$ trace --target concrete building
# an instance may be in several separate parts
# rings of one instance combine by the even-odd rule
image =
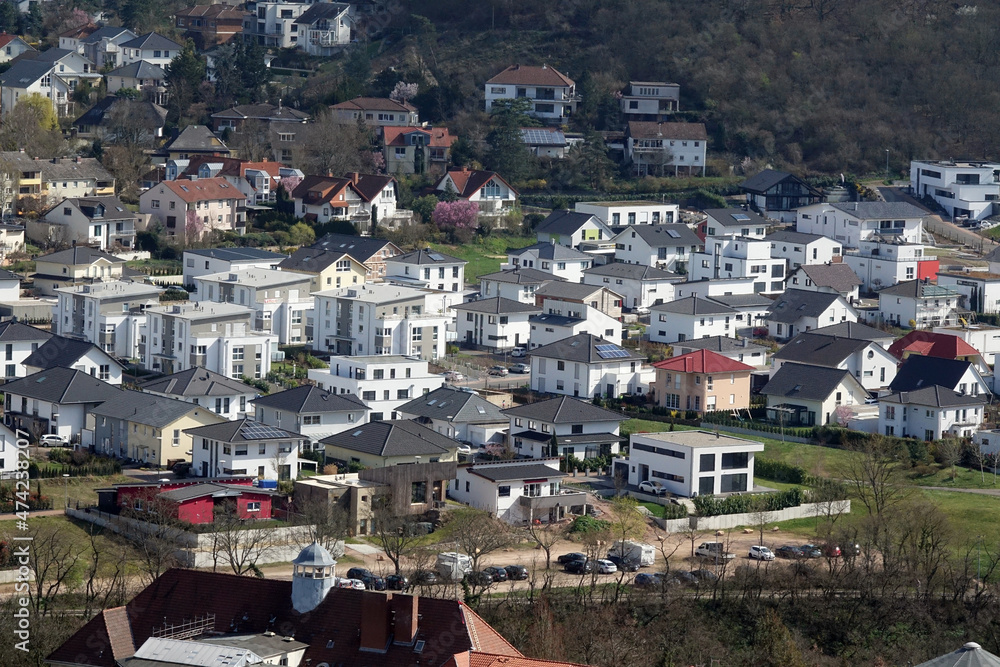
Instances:
[[[923,218],[929,214],[926,210],[905,202],[847,202],[814,204],[797,209],[796,228],[798,232],[822,235],[842,243],[844,248],[858,249],[862,241],[868,241],[878,236],[899,239],[908,243],[923,243]]]
[[[469,262],[445,254],[424,249],[419,249],[412,252],[391,257],[386,260],[386,281],[422,288],[459,293],[465,289],[465,265]]]
[[[126,65],[137,62],[145,62],[162,68],[170,65],[172,60],[178,56],[183,49],[181,45],[154,32],[150,32],[120,44],[121,58],[121,64]]]
[[[745,193],[748,206],[754,211],[768,219],[773,219],[783,222],[795,222],[797,209],[824,201],[823,193],[806,183],[801,179],[789,173],[770,169],[766,169],[740,183],[740,189]]]
[[[390,258],[404,253],[394,244],[383,239],[330,233],[325,235],[308,247],[312,251],[332,253],[339,259],[345,253],[355,259],[366,267],[365,282],[381,281],[386,275],[386,261]],[[290,257],[288,263],[283,262],[278,268],[301,271],[304,269],[294,268],[298,253],[304,249],[300,249]]]
[[[787,260],[783,258],[771,258],[771,243],[765,240],[740,237],[724,237],[708,236],[705,240],[705,252],[691,253],[689,275],[692,280],[728,278],[754,278],[754,292],[761,294],[778,294],[784,290]]]
[[[501,175],[491,171],[471,170],[466,167],[447,171],[433,188],[438,192],[454,191],[460,199],[476,203],[479,208],[479,215],[498,216],[516,208],[519,194]]]
[[[890,323],[900,327],[917,328],[928,328],[957,325],[964,312],[964,296],[957,290],[920,280],[912,280],[883,289],[878,293],[879,313],[882,322]]]
[[[961,295],[963,304],[970,310],[979,313],[1000,313],[1000,275],[991,273],[969,272],[938,272],[937,277],[937,285],[941,288],[949,289]]]
[[[589,241],[595,241],[610,240],[615,234],[605,221],[599,215],[582,211],[554,210],[536,227],[536,237],[539,243],[553,243],[572,248],[578,248],[580,244]]]
[[[373,355],[369,356],[341,356],[331,357],[329,369],[310,369],[307,376],[321,389],[340,394],[349,393],[361,398],[370,409],[369,421],[399,418],[398,407],[413,399],[429,393],[445,384],[443,376],[429,374],[427,360],[399,355]]]
[[[783,258],[787,260],[790,271],[804,265],[825,264],[836,261],[842,256],[843,250],[842,244],[835,240],[818,234],[809,234],[788,230],[778,230],[764,237],[771,242],[771,256],[777,258]]]
[[[948,437],[959,438],[972,437],[984,423],[986,398],[980,396],[964,395],[938,385],[932,385],[918,390],[895,393],[879,398],[879,432],[889,436],[922,438],[927,441],[933,441]]]
[[[758,371],[770,368],[770,348],[755,343],[746,337],[740,339],[724,336],[714,336],[706,338],[692,339],[684,341],[677,341],[669,343],[675,356],[683,355],[700,350],[707,350],[732,360],[749,365]]]
[[[849,371],[867,390],[874,394],[881,388],[886,388],[895,380],[897,369],[897,359],[880,345],[873,341],[824,335],[811,331],[807,333],[801,333],[791,340],[773,355],[772,377],[786,363],[806,364]]]
[[[456,479],[449,489],[449,495],[456,500],[483,511],[515,526],[526,525],[532,522],[552,523],[565,519],[568,513],[585,514],[588,499],[585,492],[561,488],[561,482],[568,474],[559,471],[559,460],[554,457],[531,462],[517,461],[504,461],[476,463],[458,466]]]
[[[450,158],[451,145],[459,138],[451,134],[447,128],[396,126],[382,125],[383,154],[386,162],[386,172],[392,174],[443,174],[447,168]]]
[[[5,408],[4,413],[4,424],[10,428],[27,432],[35,440],[45,434],[59,434],[71,443],[91,444],[82,442],[89,412],[105,401],[120,397],[122,390],[83,371],[64,367],[55,367],[4,383]]]
[[[345,252],[319,250],[308,247],[300,247],[291,256],[284,259],[278,265],[280,270],[308,275],[311,279],[311,293],[323,290],[365,284],[369,270],[364,264]]]
[[[139,358],[139,345],[140,329],[146,322],[146,308],[160,305],[160,298],[163,288],[143,283],[115,281],[90,285],[81,285],[57,289],[57,301],[53,308],[53,332],[61,336],[81,338],[94,344],[110,354],[125,359]]]
[[[700,349],[686,354],[678,355],[652,364],[656,370],[656,380],[651,390],[658,405],[669,409],[690,410],[702,413],[707,412],[749,409],[752,366],[731,359],[706,349]]]
[[[346,3],[321,2],[313,5],[299,16],[293,23],[293,31],[298,33],[297,47],[310,56],[328,57],[341,52],[351,43],[354,21],[351,15],[351,5]]]
[[[561,124],[574,113],[579,99],[576,93],[574,81],[554,68],[544,64],[540,67],[515,64],[508,67],[485,82],[485,108],[488,114],[498,100],[529,99],[532,105],[527,114],[549,124]]]
[[[648,122],[628,120],[626,134],[626,158],[632,166],[633,173],[638,176],[653,175],[663,176],[668,174],[705,175],[708,135],[704,123],[672,122]]]
[[[48,244],[88,245],[106,251],[115,246],[134,248],[137,222],[137,215],[126,208],[118,197],[68,198],[46,211],[41,219],[28,221],[25,228],[30,239]]]
[[[457,336],[456,340],[462,343],[499,350],[508,350],[518,346],[527,347],[531,334],[530,316],[543,312],[540,307],[502,297],[485,299],[457,304],[451,307],[457,312],[456,324]]]
[[[852,268],[862,282],[862,289],[866,292],[874,291],[910,280],[934,279],[938,275],[939,261],[934,255],[926,255],[923,244],[902,242],[882,237],[877,237],[867,241],[862,241],[857,249],[844,252],[843,262]]]
[[[662,224],[660,225],[639,225],[627,227],[611,239],[615,244],[615,259],[622,262],[640,264],[682,274],[687,271],[691,255],[699,251],[703,243],[685,224]]]
[[[528,268],[516,268],[480,276],[480,298],[487,298],[499,297],[530,304],[535,304],[535,292],[541,287],[551,282],[563,280],[556,276],[536,269]]]
[[[587,285],[607,287],[622,296],[624,307],[634,310],[648,309],[649,307],[674,300],[674,284],[684,280],[683,276],[639,264],[630,264],[618,262],[591,267],[583,272],[582,282]]]
[[[2,380],[6,382],[29,374],[24,364],[25,360],[50,338],[54,335],[49,332],[12,319],[0,324],[0,347],[3,351]]]
[[[53,335],[23,360],[27,375],[57,368],[71,368],[97,378],[111,385],[118,386],[122,385],[124,366],[117,359],[94,344],[84,340]]]
[[[38,257],[36,261],[36,271],[34,277],[36,295],[42,296],[56,296],[56,289],[82,284],[89,284],[102,281],[116,281],[122,278],[125,260],[102,251],[86,246],[76,246],[67,250],[59,251]]]
[[[288,256],[282,254],[256,248],[208,248],[184,250],[182,255],[183,269],[183,285],[188,286],[195,286],[195,278],[211,274],[228,273],[245,269],[275,269]]]
[[[799,333],[838,323],[858,320],[857,310],[839,293],[814,292],[801,289],[787,289],[784,293],[778,297],[768,309],[767,320],[770,335],[780,340],[787,340]]]
[[[913,160],[910,164],[910,186],[915,196],[932,198],[952,219],[961,218],[980,220],[999,213],[997,206],[1000,199],[1000,163],[993,162],[937,160],[923,161]]]
[[[678,204],[660,202],[636,200],[637,201],[617,201],[603,202],[599,201],[577,202],[574,207],[575,212],[593,215],[611,227],[615,228],[624,225],[647,224],[672,224],[680,221],[680,208]]]
[[[418,128],[420,124],[418,110],[410,104],[387,98],[358,97],[347,101],[332,105],[330,108],[334,118],[343,124],[355,124],[362,121],[367,127],[391,127]]]
[[[630,81],[625,93],[620,98],[622,112],[626,120],[632,120],[650,122],[663,122],[679,109],[680,86],[676,83],[660,82]]]
[[[542,393],[546,392],[570,396],[587,397],[603,396],[618,397],[624,394],[644,394],[648,392],[654,374],[651,368],[644,368],[645,357],[637,354],[601,337],[588,333],[583,333],[532,350],[530,359],[531,367],[530,389]]]
[[[690,296],[653,306],[650,310],[650,325],[648,330],[650,342],[667,343],[719,336],[735,337],[738,329],[745,328],[749,323],[737,320],[737,313],[734,309],[713,300]]]
[[[789,272],[786,284],[788,288],[807,291],[812,291],[842,295],[851,305],[859,300],[859,288],[862,281],[849,265],[840,263],[830,264],[809,264],[801,266]]]
[[[620,425],[624,415],[594,405],[590,402],[566,396],[516,406],[503,411],[509,419],[509,444],[519,458],[543,459],[553,457],[568,460],[572,458],[583,460],[614,455],[619,452],[620,436]]]
[[[298,453],[302,450],[305,438],[300,434],[260,423],[248,418],[186,429],[184,432],[191,436],[193,441],[191,474],[202,477],[249,475],[264,480],[291,480],[298,476],[300,464]]]
[[[706,218],[702,226],[706,237],[726,238],[761,239],[765,238],[768,226],[767,221],[755,212],[738,208],[728,208],[724,209],[704,209]]]
[[[233,231],[245,226],[245,195],[224,178],[215,177],[195,180],[183,179],[164,181],[140,195],[140,212],[150,215],[152,220],[161,225],[167,237],[178,236],[190,242],[200,240],[214,231]]]
[[[507,251],[507,264],[501,266],[501,269],[532,268],[545,272],[572,283],[581,283],[584,271],[593,265],[594,257],[588,254],[563,245],[552,242],[541,242],[519,249],[511,249]]]

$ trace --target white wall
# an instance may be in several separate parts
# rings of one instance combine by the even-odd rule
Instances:
[[[945,409],[914,404],[902,404],[883,398],[880,403],[879,420],[879,433],[904,437],[909,436],[919,438],[936,440],[949,435],[964,437],[972,436],[983,422],[984,408],[981,404]],[[932,438],[927,438],[929,431]]]
[[[716,336],[735,337],[737,328],[742,325],[737,322],[735,314],[697,315],[678,314],[659,311],[654,307],[650,314],[650,325],[647,330],[651,342],[668,343],[680,340],[691,340]]]

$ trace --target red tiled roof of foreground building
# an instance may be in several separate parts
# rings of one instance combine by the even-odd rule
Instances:
[[[702,349],[696,351],[654,363],[655,368],[677,372],[690,373],[716,373],[750,371],[755,370],[752,366],[739,362],[709,350]]]
[[[899,360],[910,354],[950,359],[959,359],[970,356],[981,356],[980,352],[960,337],[949,334],[924,331],[911,331],[903,337],[895,341],[887,350]]]

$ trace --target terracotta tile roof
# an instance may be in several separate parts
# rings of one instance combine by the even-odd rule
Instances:
[[[383,135],[385,146],[405,146],[405,136],[411,133],[420,133],[428,136],[429,138],[427,145],[431,147],[449,147],[457,140],[457,136],[451,135],[448,128],[443,128],[392,126],[383,127]]]
[[[464,604],[459,607],[464,615],[465,623],[472,642],[472,649],[476,651],[483,651],[499,655],[519,657],[521,653],[474,611]]]
[[[662,138],[678,140],[699,140],[706,141],[708,137],[705,125],[701,123],[668,122],[658,123],[654,122],[630,121],[628,125],[628,135],[634,138]]]
[[[351,100],[339,103],[331,106],[332,109],[343,110],[369,111],[417,112],[416,108],[410,104],[398,102],[388,98],[359,97]]]
[[[69,38],[80,39],[88,36],[99,29],[98,25],[91,23],[90,23],[70,29],[60,34],[59,37],[65,37]]]
[[[0,47],[5,46],[11,42],[15,39],[20,39],[20,36],[4,33],[0,35]]]
[[[471,197],[495,177],[505,184],[510,190],[516,194],[516,190],[499,175],[495,172],[489,171],[470,170],[466,168],[450,171],[447,174],[452,180],[459,196],[466,199]],[[439,187],[443,180],[439,183]]]
[[[747,371],[753,371],[753,367],[729,358],[715,352],[704,349],[700,349],[693,352],[663,360],[653,364],[655,368],[659,369],[685,373],[698,373],[702,374]]]
[[[487,652],[474,652],[469,653],[467,663],[468,667],[558,667],[562,666],[573,667],[580,664],[567,662],[536,659],[520,656],[498,655]],[[456,656],[456,660],[461,660],[461,656]]]
[[[554,68],[544,65],[540,66],[512,65],[507,68],[487,81],[488,84],[534,85],[541,86],[566,87],[575,85],[574,81]]]
[[[130,657],[135,653],[136,649],[133,640],[132,631],[125,606],[104,610],[102,613],[113,656],[117,660]]]
[[[948,359],[956,359],[969,356],[980,356],[980,352],[960,337],[949,334],[918,330],[910,332],[893,343],[887,350],[895,357],[901,359],[908,353]]]
[[[169,189],[184,201],[189,203],[198,201],[238,199],[243,198],[243,194],[224,178],[215,177],[192,181],[187,179],[179,179],[172,181],[165,181],[161,184]]]
[[[295,199],[301,199],[308,204],[318,204],[330,202],[336,199],[344,200],[342,194],[351,183],[348,179],[329,176],[306,176],[292,191],[291,196]]]

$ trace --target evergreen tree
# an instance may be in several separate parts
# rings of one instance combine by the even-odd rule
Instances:
[[[183,49],[165,68],[166,80],[166,86],[170,94],[170,110],[176,123],[182,116],[197,99],[200,85],[205,80],[206,68],[205,62],[197,53],[193,43],[189,39]]]
[[[509,182],[522,180],[527,176],[531,165],[531,156],[522,138],[521,128],[533,124],[527,115],[531,102],[525,98],[496,100],[492,107],[493,128],[487,138],[489,149],[486,156],[486,166],[499,174]]]

